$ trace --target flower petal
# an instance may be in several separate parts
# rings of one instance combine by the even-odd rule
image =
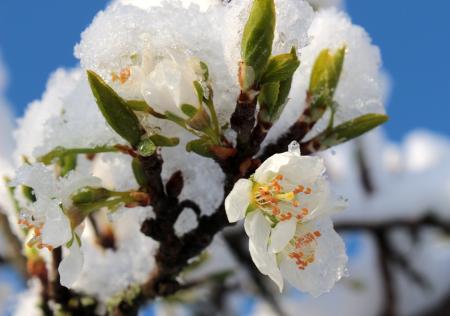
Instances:
[[[253,182],[247,179],[239,179],[235,184],[232,190],[228,195],[225,200],[225,208],[226,212],[229,222],[235,222],[244,218],[247,209],[250,203],[251,197],[251,193]]]
[[[279,269],[277,265],[276,259],[276,255],[274,253],[266,251],[255,246],[251,239],[249,241],[249,250],[253,261],[258,269],[262,274],[267,275],[275,282],[281,292],[283,288],[283,278]]]
[[[82,270],[84,260],[82,250],[75,239],[70,248],[69,247],[70,254],[64,257],[59,266],[58,269],[60,276],[60,284],[68,288],[71,288],[78,278]]]
[[[254,244],[258,248],[267,251],[268,247],[269,240],[271,228],[269,223],[261,212],[257,211],[254,211],[249,214],[246,217],[244,225],[245,230],[250,239]]]
[[[283,252],[281,256],[280,267],[282,274],[288,281],[291,284],[298,289],[307,292],[316,297],[330,290],[334,285],[345,273],[345,266],[347,262],[347,257],[345,253],[345,245],[341,238],[334,230],[330,218],[324,218],[319,221],[314,221],[304,225],[299,225],[303,233],[311,232],[316,230],[320,231],[321,235],[317,240],[315,251],[315,258],[314,262],[308,265],[304,270],[298,269],[294,260],[289,257],[287,252]]]
[[[46,203],[40,203],[40,205],[45,204],[46,217],[42,231],[42,243],[56,247],[57,247],[62,245],[69,241],[72,237],[71,225],[69,220],[63,212],[59,205],[57,201],[48,199]],[[43,202],[41,198],[41,202]]]
[[[292,217],[292,219],[285,221],[280,222],[272,229],[270,239],[270,249],[273,253],[277,253],[281,251],[292,238],[294,237],[296,229],[296,219]]]

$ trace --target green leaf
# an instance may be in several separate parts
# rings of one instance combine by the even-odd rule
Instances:
[[[200,62],[200,66],[203,72],[203,79],[204,81],[208,81],[209,79],[209,70],[207,64],[201,61]]]
[[[149,138],[156,146],[161,147],[170,147],[177,146],[179,143],[179,138],[173,137],[172,138],[168,137],[158,134],[154,134],[150,136],[149,137]]]
[[[300,64],[299,60],[296,53],[295,48],[292,48],[291,53],[283,54],[271,57],[261,79],[261,84],[267,84],[267,83],[284,81],[290,79],[294,74]]]
[[[311,97],[311,109],[313,113],[313,119],[317,120],[322,116],[326,109],[326,108],[332,106],[334,93],[338,84],[341,73],[345,55],[346,47],[344,46],[336,51],[334,54],[328,49],[322,51],[317,58],[313,67],[310,80],[309,93]]]
[[[320,142],[322,148],[323,147],[328,148],[345,142],[355,138],[371,130],[384,123],[388,120],[388,116],[383,114],[375,114],[367,114],[346,122],[339,125],[335,127],[330,131],[326,131],[315,138]]]
[[[194,152],[202,156],[207,157],[213,157],[213,155],[210,150],[210,146],[212,146],[211,142],[209,138],[202,138],[195,140],[191,141],[186,144],[186,150],[189,152]]]
[[[198,109],[194,106],[190,104],[182,104],[181,107],[182,112],[190,118],[192,118],[196,114]]]
[[[199,103],[200,106],[203,102],[204,95],[204,91],[202,86],[200,82],[198,81],[194,81],[193,83],[194,87]]]
[[[142,187],[147,187],[149,183],[149,181],[145,173],[142,165],[140,160],[139,159],[135,157],[132,161],[132,167],[133,173],[138,184]]]
[[[102,78],[92,71],[87,70],[87,72],[90,85],[98,106],[104,117],[108,123],[113,129],[116,132],[133,146],[136,146],[139,142],[142,134],[142,130],[138,119],[132,110],[128,107],[127,102],[123,99],[108,85],[104,82]]]
[[[248,20],[244,28],[241,46],[241,57],[244,63],[252,68],[254,72],[256,81],[258,81],[267,64],[272,51],[276,18],[275,4],[273,0],[254,0],[253,3]]]
[[[157,147],[153,141],[149,138],[146,138],[139,142],[137,149],[139,154],[144,157],[148,157],[155,153]]]
[[[287,102],[291,87],[292,81],[292,77],[286,80],[276,83],[269,83],[262,86],[261,92],[258,98],[259,103],[261,108],[259,116],[262,121],[273,123],[278,120]]]

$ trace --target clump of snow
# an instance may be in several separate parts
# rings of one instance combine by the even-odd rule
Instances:
[[[314,9],[319,9],[333,7],[342,7],[344,3],[344,0],[307,0]]]
[[[300,58],[301,64],[294,78],[289,102],[280,119],[271,132],[267,141],[272,140],[294,122],[302,112],[305,106],[306,92],[309,86],[311,71],[315,61],[320,52],[325,49],[335,50],[346,44],[347,49],[341,77],[333,99],[339,104],[337,110],[335,118],[335,125],[367,113],[384,113],[384,103],[386,95],[387,81],[381,69],[381,56],[378,48],[372,44],[369,36],[362,27],[352,24],[348,16],[344,13],[332,8],[319,11],[315,16],[308,33],[310,40],[310,44],[300,50]],[[311,134],[315,134],[324,128],[328,122],[324,116],[314,128]]]
[[[129,209],[122,213],[120,219],[112,224],[117,246],[117,250],[107,249],[102,249],[92,242],[88,234],[83,235],[82,246],[85,261],[83,270],[76,283],[75,288],[88,294],[97,296],[104,303],[115,294],[124,290],[129,286],[136,283],[141,283],[147,279],[154,266],[154,255],[159,244],[140,232],[140,225],[145,218],[150,217],[152,213],[151,208],[146,208],[137,208]]]

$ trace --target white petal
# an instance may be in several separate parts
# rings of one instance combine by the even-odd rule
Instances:
[[[282,274],[288,281],[288,282],[301,291],[308,292],[315,297],[329,291],[334,285],[344,274],[347,261],[347,257],[345,253],[345,245],[341,238],[333,229],[331,220],[327,217],[319,221],[311,222],[306,225],[302,225],[305,233],[309,231],[319,230],[322,234],[317,240],[317,244],[315,254],[315,261],[303,270],[298,269],[294,261],[288,257],[287,253],[283,252],[281,256],[280,267]]]
[[[46,197],[51,198],[57,196],[56,181],[53,172],[41,164],[33,164],[31,165],[25,164],[17,170],[16,174],[16,178],[13,183],[15,185],[25,185],[33,188],[34,193],[38,199],[42,197]]]
[[[46,216],[42,230],[42,240],[44,244],[50,245],[54,247],[57,247],[62,245],[69,241],[72,237],[71,227],[70,222],[56,201],[52,201],[52,203],[47,203],[45,211],[46,211]]]
[[[276,255],[274,253],[266,251],[257,247],[253,244],[252,240],[249,240],[249,250],[253,261],[258,269],[262,274],[267,275],[275,282],[281,292],[283,288],[283,278],[279,269],[277,265],[276,259]]]
[[[271,229],[270,224],[260,211],[256,210],[247,215],[244,223],[244,227],[247,234],[256,247],[267,251]]]
[[[69,255],[65,256],[58,268],[60,276],[60,284],[68,288],[71,288],[78,278],[82,270],[83,266],[83,260],[84,262],[82,251],[75,239],[70,249],[68,250],[70,251]]]
[[[280,167],[289,163],[291,154],[287,155],[284,153],[282,154],[276,154],[272,156],[267,159],[259,166],[255,172],[254,177],[255,181],[259,183],[266,183],[279,173]]]
[[[285,165],[280,166],[279,171],[285,178],[285,180],[294,184],[307,184],[315,181],[320,177],[322,177],[325,171],[325,166],[322,158],[315,156],[298,156],[291,153],[282,153],[289,161]]]
[[[270,250],[275,253],[280,252],[295,235],[296,227],[296,220],[297,219],[293,218],[290,220],[280,222],[272,229],[270,239]]]
[[[245,179],[239,179],[235,184],[232,190],[228,195],[225,200],[225,208],[226,212],[229,222],[235,222],[244,218],[247,209],[250,203],[252,186],[253,184],[251,180]]]

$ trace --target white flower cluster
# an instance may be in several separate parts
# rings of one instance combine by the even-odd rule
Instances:
[[[336,281],[342,277],[347,259],[343,242],[334,230],[329,215],[345,208],[345,203],[331,198],[328,184],[324,176],[325,168],[322,158],[301,156],[297,143],[293,143],[289,152],[272,156],[261,165],[250,179],[239,179],[225,201],[225,206],[229,221],[234,222],[245,218],[245,230],[250,239],[249,244],[250,253],[255,264],[262,273],[269,276],[278,286],[281,292],[283,286],[283,277],[295,287],[316,296],[329,291]]]

